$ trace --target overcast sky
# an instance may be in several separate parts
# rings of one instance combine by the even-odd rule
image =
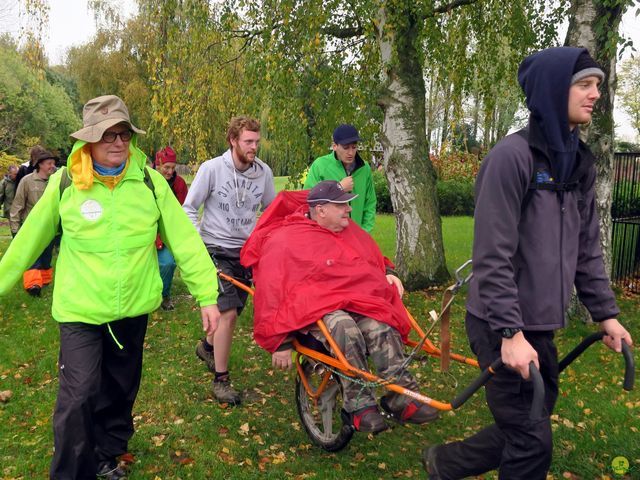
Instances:
[[[45,35],[45,47],[50,63],[55,64],[62,63],[66,51],[70,46],[82,44],[92,37],[95,29],[95,23],[92,15],[87,6],[87,0],[49,0],[50,10],[48,31]],[[20,19],[18,13],[19,0],[0,0],[0,32],[8,32],[17,37],[20,33]],[[640,22],[635,15],[635,8],[630,8],[622,21],[622,32],[631,37],[636,45],[636,49],[640,52]],[[615,114],[617,137],[633,141],[637,134],[629,125],[627,116],[617,108]],[[120,0],[118,4],[125,14],[130,15],[137,10],[135,1],[128,0]],[[623,55],[627,57],[632,53],[628,51]]]

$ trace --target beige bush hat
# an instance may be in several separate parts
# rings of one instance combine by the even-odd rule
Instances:
[[[118,97],[114,95],[105,95],[90,100],[83,106],[83,128],[71,134],[71,137],[91,143],[95,143],[100,141],[105,130],[121,122],[126,122],[135,133],[145,134],[146,132],[135,127],[131,122],[128,110],[123,101]]]

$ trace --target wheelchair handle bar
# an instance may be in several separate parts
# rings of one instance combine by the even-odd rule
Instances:
[[[480,388],[487,383],[497,370],[504,367],[502,359],[498,358],[455,398],[450,403],[453,409],[456,409],[464,403]],[[530,378],[533,383],[533,399],[529,417],[533,420],[541,417],[544,400],[544,384],[541,375],[535,366],[532,361],[530,365]],[[607,334],[604,332],[596,332],[586,337],[568,354],[559,362],[559,371],[561,372],[569,365],[590,346],[603,338]],[[622,353],[625,363],[625,371],[623,387],[626,391],[632,390],[634,386],[635,374],[635,365],[631,349],[623,340],[622,345]]]
[[[500,369],[504,367],[502,359],[498,358],[486,369],[468,386],[455,398],[451,401],[451,405],[455,410],[464,403]],[[542,417],[542,412],[544,404],[544,399],[545,395],[543,379],[539,371],[532,361],[529,366],[530,378],[533,384],[533,397],[530,412],[530,419],[534,421]]]
[[[607,334],[604,332],[597,332],[588,336],[559,362],[559,371],[561,372],[589,347],[596,342],[602,339]],[[635,368],[633,356],[630,347],[622,340],[622,353],[625,363],[625,370],[623,386],[624,390],[630,391],[634,388],[635,372]]]

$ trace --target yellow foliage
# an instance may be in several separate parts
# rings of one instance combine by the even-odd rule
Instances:
[[[16,165],[18,166],[25,161],[13,155],[10,155],[0,151],[0,177],[4,175],[7,171],[8,167],[11,165]]]

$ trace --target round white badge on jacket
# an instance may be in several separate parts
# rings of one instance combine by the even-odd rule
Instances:
[[[103,212],[101,205],[95,200],[90,199],[81,204],[80,211],[82,216],[86,219],[90,221],[94,221],[100,218]]]

